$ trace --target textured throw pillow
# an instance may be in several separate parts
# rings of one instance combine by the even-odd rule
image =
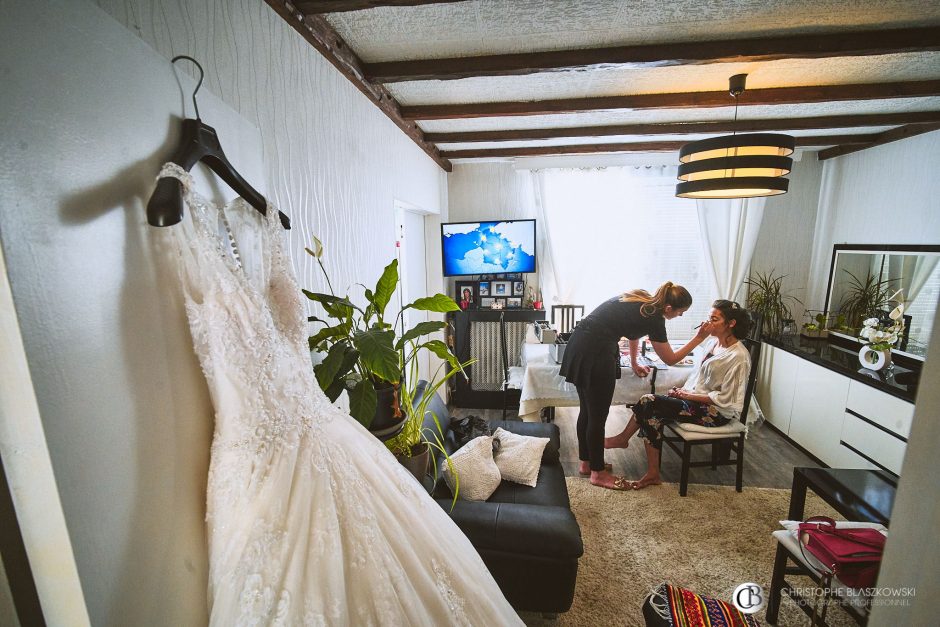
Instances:
[[[458,498],[475,501],[486,501],[498,487],[501,481],[500,471],[494,462],[492,448],[493,436],[480,436],[469,442],[450,456],[453,467],[459,478],[459,487]],[[457,490],[457,480],[446,460],[441,460],[441,468],[445,481],[453,493]]]
[[[510,432],[498,427],[492,437],[501,443],[494,457],[496,465],[499,469],[502,479],[532,487],[536,485],[544,450],[550,439],[521,435]]]

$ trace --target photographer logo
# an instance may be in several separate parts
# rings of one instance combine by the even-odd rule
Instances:
[[[743,583],[734,590],[732,597],[732,602],[737,609],[746,614],[753,614],[761,610],[765,604],[764,592],[761,586],[755,583]]]

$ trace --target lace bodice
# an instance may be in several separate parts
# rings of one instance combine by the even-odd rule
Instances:
[[[172,229],[179,254],[179,270],[194,347],[204,372],[216,414],[207,489],[207,527],[209,542],[209,596],[212,625],[254,625],[503,624],[519,622],[470,543],[439,506],[376,438],[329,402],[315,381],[306,336],[306,320],[300,290],[289,267],[277,210],[269,204],[265,216],[240,199],[218,207],[196,192],[192,176],[175,164],[165,164],[159,176],[179,179],[187,209],[182,223]]]

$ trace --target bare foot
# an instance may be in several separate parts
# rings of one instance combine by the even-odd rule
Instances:
[[[596,486],[614,490],[626,490],[631,488],[630,484],[625,478],[613,475],[606,470],[602,471],[592,471],[590,480],[592,484]]]
[[[585,461],[580,461],[579,468],[579,474],[582,476],[588,476],[592,473],[589,462]],[[603,469],[608,472],[612,471],[612,464],[606,462]]]
[[[604,442],[604,449],[628,448],[629,444],[629,437],[625,435],[623,431],[619,434],[611,437],[605,437]]]
[[[658,485],[662,483],[660,475],[656,474],[655,475],[646,474],[641,479],[630,482],[632,489],[639,490],[651,485]]]

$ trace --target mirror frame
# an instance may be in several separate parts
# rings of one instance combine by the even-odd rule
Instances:
[[[940,253],[940,245],[903,245],[881,244],[834,244],[832,253],[825,302],[825,311],[830,312],[832,291],[837,254],[839,252],[890,253],[894,252],[915,253]],[[924,362],[925,357],[892,348],[894,353],[919,361]],[[856,337],[830,330],[829,334],[842,338],[854,341],[860,345],[861,341]]]

